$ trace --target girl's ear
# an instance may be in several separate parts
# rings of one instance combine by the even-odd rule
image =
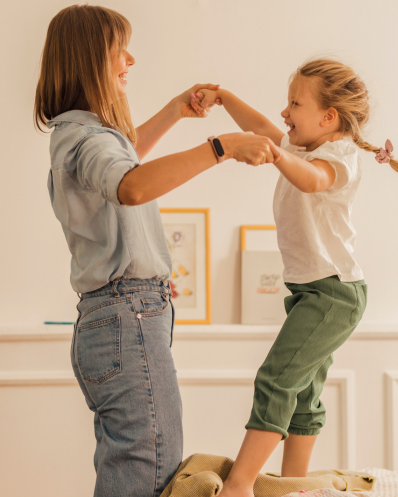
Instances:
[[[338,119],[339,118],[338,113],[336,109],[332,107],[330,107],[330,108],[326,110],[323,116],[321,123],[321,127],[328,127],[335,123]]]

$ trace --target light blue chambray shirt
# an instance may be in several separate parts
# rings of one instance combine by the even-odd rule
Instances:
[[[156,201],[137,206],[126,206],[120,203],[116,192],[121,180],[128,171],[140,165],[140,160],[130,141],[117,131],[104,127],[97,115],[87,111],[71,110],[56,117],[47,123],[48,128],[54,128],[50,142],[51,168],[48,179],[48,187],[54,212],[61,224],[71,253],[71,285],[76,292],[83,293],[98,289],[119,277],[143,279],[169,279],[171,272],[171,260],[159,211]]]

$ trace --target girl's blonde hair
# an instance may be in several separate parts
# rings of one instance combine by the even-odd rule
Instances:
[[[134,144],[136,143],[136,134],[126,97],[119,98],[112,78],[110,52],[114,46],[119,52],[126,47],[131,37],[131,25],[124,16],[108,8],[88,5],[73,5],[62,10],[51,20],[42,54],[40,75],[36,91],[34,110],[34,120],[36,128],[42,131],[47,122],[58,115],[70,110],[79,109],[96,113],[105,127],[118,130]]]
[[[369,99],[369,95],[364,83],[352,69],[338,61],[326,59],[316,59],[307,62],[296,70],[292,75],[291,80],[298,76],[315,77],[314,82],[316,90],[316,98],[321,109],[335,108],[338,113],[341,125],[340,130],[345,136],[350,136],[356,145],[362,149],[378,154],[381,149],[364,141],[362,137],[362,130],[364,126],[368,121],[370,116]],[[398,161],[391,159],[390,164],[395,171],[398,171]]]

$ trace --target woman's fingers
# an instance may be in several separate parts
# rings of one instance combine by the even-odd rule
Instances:
[[[280,149],[269,138],[257,135],[251,132],[245,132],[228,135],[224,135],[227,139],[226,146],[233,149],[232,157],[241,162],[245,162],[253,166],[256,166],[267,163],[274,163],[280,158]]]

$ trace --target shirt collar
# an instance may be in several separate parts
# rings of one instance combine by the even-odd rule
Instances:
[[[46,123],[46,127],[50,128],[54,127],[58,123],[65,122],[76,123],[86,125],[102,126],[102,123],[99,117],[95,114],[88,111],[78,110],[71,110],[57,116]]]

